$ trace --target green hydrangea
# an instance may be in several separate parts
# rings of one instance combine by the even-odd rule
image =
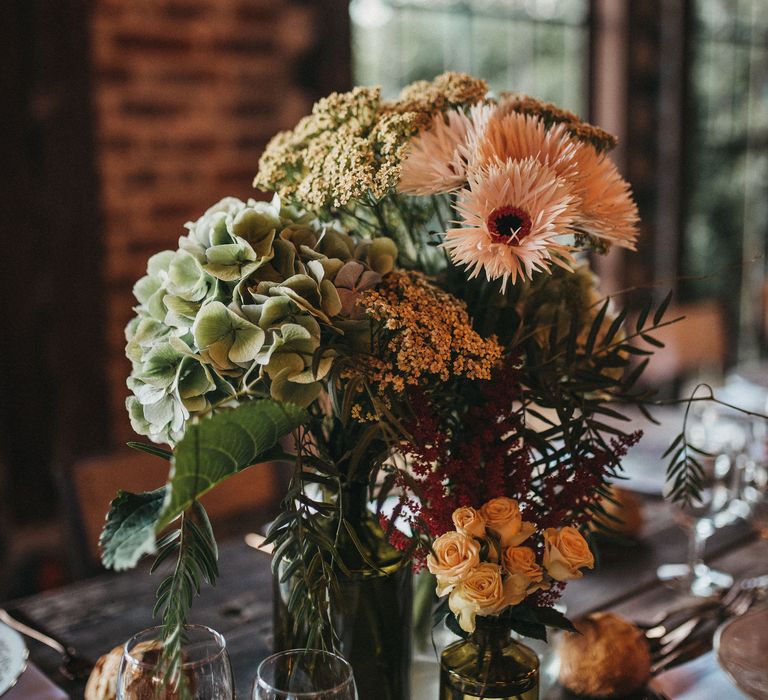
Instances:
[[[149,260],[146,275],[135,284],[136,315],[126,327],[126,353],[132,363],[127,406],[134,429],[154,441],[173,444],[182,437],[186,424],[195,415],[257,396],[268,396],[305,407],[319,396],[337,353],[326,342],[332,336],[337,348],[352,324],[359,325],[348,337],[360,343],[360,330],[367,326],[356,304],[357,295],[375,286],[394,266],[398,250],[390,239],[363,240],[343,230],[338,222],[324,223],[294,208],[283,206],[277,195],[271,202],[243,201],[229,196],[210,208],[198,220],[187,224],[177,250],[158,253]]]

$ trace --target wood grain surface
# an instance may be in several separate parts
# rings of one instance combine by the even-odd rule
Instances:
[[[152,625],[151,610],[159,575],[149,576],[145,566],[134,571],[118,574],[107,574],[52,592],[9,603],[8,609],[16,607],[66,638],[82,653],[95,658],[122,643],[137,631]],[[660,563],[681,561],[685,553],[685,535],[673,522],[669,505],[650,500],[646,505],[646,525],[641,542],[631,547],[603,548],[600,567],[583,579],[570,583],[564,599],[569,617],[574,617],[593,610],[610,608],[634,620],[648,620],[659,609],[678,603],[681,595],[662,586],[655,580],[655,570]],[[222,543],[220,550],[221,579],[217,588],[205,590],[193,609],[192,621],[214,627],[227,638],[239,698],[247,698],[259,662],[271,652],[271,578],[268,556],[248,547],[240,538]],[[710,543],[707,557],[720,567],[735,574],[764,573],[768,563],[768,542],[757,540],[743,523],[719,531]],[[66,683],[56,672],[58,661],[56,654],[30,641],[31,659],[76,698],[82,697],[83,684]],[[563,694],[553,693],[546,698],[565,698]],[[414,696],[413,700],[431,700]]]

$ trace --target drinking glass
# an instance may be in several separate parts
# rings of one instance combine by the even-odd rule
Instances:
[[[295,649],[274,654],[266,659],[259,665],[252,695],[252,700],[358,700],[352,669],[348,662],[340,656],[329,652],[317,650]]]
[[[147,698],[166,700],[189,697],[199,700],[234,700],[234,683],[225,641],[221,634],[207,627],[199,625],[186,625],[182,650],[181,682],[186,684],[186,694],[168,686],[158,665],[159,657],[162,646],[162,628],[158,627],[147,629],[135,635],[125,645],[118,675],[117,700],[140,700]]]
[[[689,418],[688,439],[690,444],[709,455],[695,454],[703,470],[700,496],[687,507],[677,509],[677,520],[688,533],[688,551],[687,564],[664,564],[656,571],[660,580],[688,590],[691,594],[704,597],[713,595],[731,586],[733,582],[732,575],[710,568],[703,560],[706,542],[716,530],[748,516],[750,510],[741,499],[741,476],[745,463],[744,457],[748,438],[745,423],[737,414],[709,404],[703,408],[693,407]]]
[[[748,440],[749,446],[743,457],[744,467],[741,478],[741,498],[748,508],[750,521],[761,538],[768,539],[768,423],[764,418],[752,417],[749,423],[750,431]]]

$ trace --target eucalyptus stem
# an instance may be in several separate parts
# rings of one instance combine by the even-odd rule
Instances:
[[[681,399],[662,399],[643,402],[646,404],[654,406],[665,406],[680,405],[684,403],[688,405],[701,402],[709,402],[738,412],[747,416],[768,420],[768,414],[750,410],[717,398],[711,386],[705,383],[699,383],[690,397]],[[693,395],[701,387],[706,387],[709,391],[708,396],[701,396],[697,397]],[[686,417],[688,413],[688,409],[686,409]]]

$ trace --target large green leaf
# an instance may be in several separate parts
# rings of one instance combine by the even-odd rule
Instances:
[[[155,533],[155,525],[162,512],[166,491],[164,487],[153,491],[137,494],[121,491],[112,502],[100,540],[102,551],[102,561],[105,567],[120,570],[132,568],[143,555],[154,553],[156,540]]]
[[[269,452],[276,446],[281,438],[303,423],[307,417],[305,411],[292,404],[284,404],[268,399],[246,402],[232,411],[224,412],[190,426],[174,451],[169,483],[170,498],[158,525],[159,530],[172,521],[195,500],[214,487],[225,478],[258,461],[264,461],[274,456]]]
[[[304,422],[307,417],[305,411],[294,405],[264,399],[247,402],[230,411],[222,412],[188,427],[183,438],[175,448],[168,482],[165,487],[151,492],[136,494],[121,491],[112,503],[100,541],[104,566],[118,570],[132,568],[142,556],[156,552],[156,536],[196,500],[226,478],[255,463],[273,458],[279,453],[279,440]]]

